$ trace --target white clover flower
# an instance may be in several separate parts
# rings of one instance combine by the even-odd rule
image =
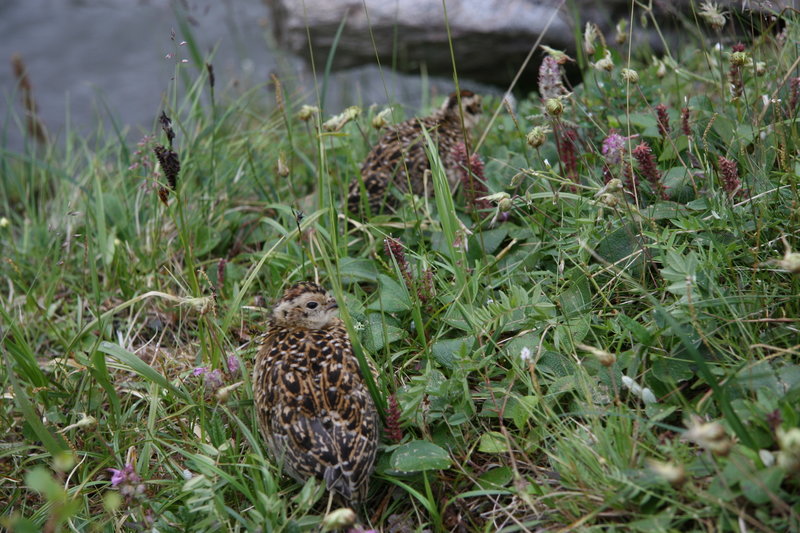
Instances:
[[[520,352],[520,358],[523,363],[526,363],[530,362],[531,358],[531,350],[527,347],[523,347]]]

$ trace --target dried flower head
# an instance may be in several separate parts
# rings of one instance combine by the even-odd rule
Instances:
[[[605,350],[588,345],[582,344],[578,344],[577,347],[583,350],[588,352],[598,359],[602,366],[608,367],[612,366],[616,361],[616,356],[612,353]]]
[[[389,124],[389,118],[391,114],[391,108],[387,108],[376,114],[372,119],[372,127],[379,130]]]
[[[726,23],[726,13],[722,12],[717,4],[712,2],[702,2],[698,14],[698,15],[717,32],[722,29]]]
[[[657,67],[656,74],[657,78],[661,79],[666,76],[667,70],[666,65],[663,60],[653,58],[655,66]]]
[[[628,19],[621,19],[617,24],[615,29],[616,31],[615,37],[615,41],[618,45],[622,45],[627,41],[628,35],[627,29],[628,23]]]
[[[623,68],[620,73],[623,80],[628,83],[635,84],[639,83],[639,76],[637,71],[632,69],[627,68]]]
[[[166,115],[165,111],[161,110],[163,111],[159,117],[159,122],[163,130],[167,136],[170,149],[172,148],[173,142],[175,135],[174,131],[171,125],[172,121],[170,117]]]
[[[290,168],[286,163],[284,159],[284,155],[281,151],[278,158],[276,171],[278,176],[284,178],[290,175]]]
[[[540,45],[540,48],[547,53],[549,57],[551,57],[555,60],[557,64],[562,65],[569,61],[575,61],[570,56],[561,50],[557,50],[545,45]]]
[[[322,129],[326,131],[333,132],[341,130],[346,124],[358,117],[361,113],[361,108],[357,106],[350,106],[341,113],[330,118],[330,119],[323,123]]]
[[[593,56],[596,51],[596,41],[599,35],[599,29],[597,25],[591,22],[586,22],[583,38],[583,48],[585,53],[589,56]]]
[[[547,133],[551,131],[548,127],[544,126],[537,126],[532,129],[526,136],[526,140],[529,145],[534,148],[538,148],[544,144],[546,140]]]
[[[300,120],[304,121],[308,121],[314,115],[319,113],[319,108],[315,106],[303,105],[298,112],[297,116]]]
[[[610,50],[605,50],[604,57],[596,62],[592,65],[595,69],[609,72],[614,69],[614,63],[611,54]]]
[[[671,462],[663,462],[652,459],[648,459],[647,462],[649,469],[676,488],[684,484],[686,480],[686,474],[683,465],[677,464],[677,465]]]
[[[771,260],[770,263],[776,263],[781,268],[793,274],[800,274],[800,252],[793,252],[791,247],[785,237],[782,237],[785,248],[785,253],[783,258],[779,260]],[[776,426],[780,424],[780,420],[776,420],[774,424]],[[776,416],[780,417],[780,412],[778,411]]]
[[[727,435],[723,426],[717,422],[706,422],[694,414],[686,424],[688,429],[684,434],[685,438],[693,442],[717,455],[724,456],[729,453],[733,443]]]

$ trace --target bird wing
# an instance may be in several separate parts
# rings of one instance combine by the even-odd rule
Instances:
[[[378,437],[378,417],[373,401],[361,377],[349,340],[343,326],[329,330],[296,332],[271,340],[269,353],[281,354],[266,365],[258,365],[265,392],[260,415],[271,451],[282,462],[287,473],[303,482],[311,475],[324,480],[329,489],[334,490],[350,501],[360,501],[366,494],[367,481],[374,463]]]

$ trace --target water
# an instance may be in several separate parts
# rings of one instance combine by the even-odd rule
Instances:
[[[24,146],[24,123],[21,99],[11,67],[11,56],[18,52],[25,63],[41,118],[55,143],[62,142],[67,128],[89,136],[101,119],[108,127],[110,114],[128,130],[128,139],[134,141],[151,130],[175,70],[176,61],[190,58],[188,47],[178,45],[184,38],[177,14],[184,16],[201,53],[207,58],[212,52],[218,92],[236,81],[243,87],[269,83],[271,72],[279,73],[294,94],[304,94],[309,101],[315,100],[314,78],[304,61],[275,49],[270,34],[270,11],[262,0],[0,0],[0,145],[17,151]],[[328,88],[327,109],[333,113],[352,103],[366,104],[397,101],[416,111],[423,102],[423,82],[419,76],[399,75],[384,71],[384,77],[374,65],[334,74]],[[451,81],[431,79],[430,87],[442,94],[451,91]],[[198,66],[190,63],[181,66],[196,73]]]

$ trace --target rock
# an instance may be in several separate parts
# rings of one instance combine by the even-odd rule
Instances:
[[[394,64],[401,71],[418,72],[423,64],[428,73],[452,77],[452,62],[442,0],[407,0],[397,1],[375,0],[266,0],[273,10],[273,29],[279,44],[293,52],[307,58],[309,51],[309,27],[315,65],[321,70],[336,39],[337,31],[342,21],[346,21],[335,51],[333,66],[337,69],[376,63],[376,53],[384,67]],[[565,12],[558,11],[559,0],[447,0],[447,13],[459,76],[499,85],[510,81],[541,33],[548,30],[544,42],[551,46],[564,48],[574,43],[574,35]]]
[[[424,68],[425,73],[451,78],[453,70],[446,20],[449,24],[458,76],[507,88],[533,46],[541,36],[541,44],[575,53],[576,30],[581,33],[587,20],[598,24],[610,44],[614,42],[616,23],[630,16],[630,0],[575,0],[566,3],[562,0],[446,0],[447,18],[441,0],[264,0],[273,9],[272,25],[278,44],[308,60],[309,49],[313,50],[315,67],[322,71],[335,41],[339,27],[344,22],[332,64],[335,70],[362,65],[376,65],[377,57],[384,68],[391,66],[400,71],[417,73]],[[656,31],[652,22],[639,9],[633,23],[634,46],[646,45],[658,54],[666,44],[672,48],[686,35],[679,20],[686,20],[692,0],[656,0],[653,7],[661,32]],[[747,7],[757,13],[776,12],[783,4],[794,3],[798,0],[750,0]],[[520,80],[520,86],[529,89],[535,87],[538,65],[543,53],[537,52]],[[724,11],[742,9],[736,2],[722,2]],[[741,15],[728,13],[728,21],[738,20]],[[578,29],[572,17],[579,14]]]
[[[383,66],[392,65],[400,71],[419,72],[422,67],[429,74],[451,77],[453,69],[446,20],[449,24],[459,76],[500,86],[508,86],[539,37],[542,44],[575,53],[575,29],[570,12],[560,8],[565,2],[557,0],[446,0],[447,18],[441,0],[303,0],[265,0],[273,9],[273,29],[279,44],[297,54],[307,58],[311,47],[317,68],[322,69],[333,46],[340,24],[345,23],[337,44],[332,65],[336,70],[376,62],[376,54]],[[629,0],[609,0],[600,4],[589,0],[576,0],[581,20],[598,23],[612,41],[615,23],[629,15]],[[534,86],[541,53],[536,53],[521,82],[528,87]],[[644,32],[637,28],[638,36],[659,48],[661,43],[652,27]],[[675,10],[690,0],[667,2],[669,9]]]

